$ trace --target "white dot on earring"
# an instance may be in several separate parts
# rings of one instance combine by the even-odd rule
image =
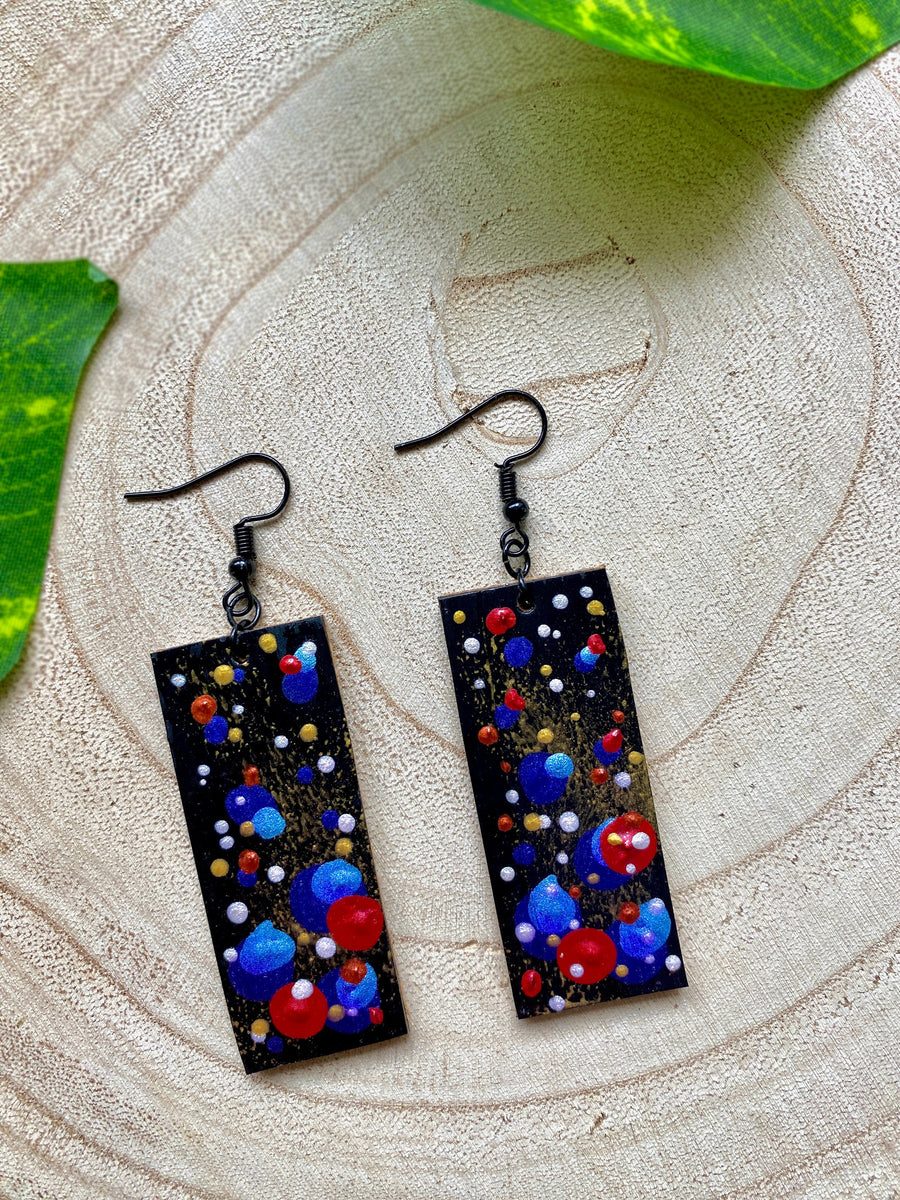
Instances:
[[[274,744],[276,748],[281,749],[287,748],[289,741],[287,737],[283,735],[277,735],[274,739]]]
[[[556,995],[550,997],[548,1004],[551,1010],[555,1012],[561,1012],[565,1007],[565,1001],[563,997]]]
[[[677,971],[681,966],[681,960],[679,956],[673,954],[666,957],[665,962],[666,968],[671,972]]]
[[[235,924],[242,924],[247,920],[249,913],[248,906],[239,900],[230,904],[226,910],[226,915],[229,921]]]
[[[506,866],[500,870],[500,878],[505,882],[511,882],[515,877],[515,872],[512,867]]]
[[[322,958],[330,958],[334,956],[336,952],[336,943],[331,937],[321,937],[316,941],[315,948],[316,955]]]
[[[549,637],[551,633],[551,627],[546,624],[540,624],[537,630],[538,636],[545,638]]]
[[[567,597],[564,594],[560,593],[554,596],[552,600],[553,607],[561,611],[567,607],[569,602]]]
[[[480,642],[477,638],[471,637],[464,641],[463,646],[466,652],[470,654],[476,654],[481,648]]]
[[[292,997],[298,1000],[302,1000],[307,998],[313,994],[314,988],[313,984],[309,980],[301,979],[295,982],[291,988]]]
[[[585,599],[590,599],[593,595],[593,589],[589,586],[585,586],[580,589],[580,596]]]
[[[228,829],[228,822],[224,820],[218,820],[214,826],[215,832],[221,835],[227,834]]]
[[[285,870],[279,865],[274,865],[268,868],[267,875],[269,880],[274,883],[279,883],[285,878]]]
[[[515,789],[511,789],[506,792],[505,797],[508,803],[515,804],[519,802],[519,794]]]
[[[351,833],[355,827],[356,823],[355,819],[351,814],[341,814],[338,820],[338,827],[342,833]]]
[[[232,836],[226,835],[220,839],[219,844],[221,849],[226,850],[231,849],[234,845],[234,840]]]
[[[237,960],[238,956],[237,949],[230,947],[223,952],[223,957],[227,962],[231,963]]]

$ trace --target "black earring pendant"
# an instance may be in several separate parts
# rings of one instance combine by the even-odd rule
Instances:
[[[256,554],[253,524],[278,517],[288,501],[291,483],[283,464],[266,454],[248,453],[171,489],[126,494],[128,501],[175,496],[245,462],[264,462],[278,470],[283,483],[283,497],[271,511],[242,518],[234,527],[235,553],[228,570],[234,581],[222,600],[231,631],[226,636],[162,651],[151,656],[172,756],[222,984],[242,1061],[248,1073],[394,1038],[406,1032],[403,1004],[386,931],[345,715],[322,616],[258,630],[261,606],[254,592]]]
[[[512,389],[489,397],[434,433],[395,446],[399,452],[434,441],[493,404],[506,399],[526,400],[540,415],[541,430],[535,445],[498,465],[502,508],[509,525],[500,538],[502,561],[512,585],[442,597],[439,601],[470,775],[517,1013],[522,1018],[580,1005],[687,986],[622,635],[604,566],[552,578],[531,579],[529,537],[522,527],[530,508],[518,495],[514,465],[537,453],[547,434],[547,416],[540,402],[530,394]]]

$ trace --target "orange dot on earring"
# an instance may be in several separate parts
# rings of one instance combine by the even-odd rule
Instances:
[[[620,905],[617,914],[617,919],[624,924],[633,924],[640,918],[640,906],[633,902],[626,902]]]
[[[608,770],[604,767],[596,767],[591,772],[591,781],[596,785],[601,785],[607,782],[609,778]]]
[[[258,785],[260,781],[259,769],[254,765],[248,765],[243,768],[243,777],[245,785],[249,787]]]
[[[612,720],[617,724],[622,724],[625,719],[625,714],[620,710],[614,710],[611,715],[612,715]]]
[[[238,857],[238,863],[240,870],[246,874],[255,874],[259,867],[259,857],[258,853],[252,850],[243,850]]]
[[[353,986],[357,985],[362,982],[368,972],[364,961],[358,958],[349,958],[340,969],[340,976],[343,981]]]
[[[480,729],[477,736],[479,741],[486,746],[494,745],[498,740],[499,736],[497,729],[491,725],[486,725]]]
[[[621,820],[622,824],[629,828],[638,829],[643,825],[644,819],[640,813],[632,810],[622,815]]]
[[[505,814],[499,817],[497,822],[498,828],[501,832],[509,832],[513,827],[514,823],[512,818],[509,814]]]
[[[511,764],[504,760],[500,765],[501,771],[506,774],[510,773],[512,768]]]
[[[200,725],[207,725],[216,713],[217,709],[217,702],[211,695],[203,694],[194,699],[191,705],[191,713],[193,717]]]

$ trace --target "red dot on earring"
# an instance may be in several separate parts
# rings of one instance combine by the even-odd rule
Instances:
[[[587,647],[590,652],[595,655],[600,655],[605,653],[606,647],[602,637],[594,633],[588,638]]]
[[[568,893],[572,899],[579,900],[581,896],[581,888],[577,885],[573,885],[568,889]]]
[[[507,607],[499,607],[490,611],[485,618],[485,623],[490,633],[497,635],[505,634],[516,625],[516,616],[512,609]]]
[[[620,905],[617,914],[617,918],[621,923],[628,924],[632,924],[637,921],[640,916],[640,908],[635,902],[626,902]]]
[[[522,990],[526,996],[533,998],[540,992],[543,982],[540,973],[532,968],[524,972],[521,979],[521,984]]]
[[[373,1025],[379,1025],[383,1023],[384,1019],[383,1010],[379,1007],[370,1007],[368,1011],[370,1019]]]
[[[509,689],[504,696],[504,703],[506,707],[514,711],[523,711],[526,706],[526,700],[520,695],[516,689]]]
[[[621,730],[617,729],[613,729],[603,736],[602,742],[602,746],[605,751],[610,754],[616,754],[621,750],[623,742],[623,736]]]
[[[282,672],[287,675],[292,675],[302,672],[302,663],[295,655],[284,655],[279,662],[279,667]]]
[[[509,832],[513,827],[514,823],[512,817],[508,814],[504,814],[498,818],[497,824],[498,828],[501,832]]]
[[[238,863],[240,870],[246,874],[255,874],[259,866],[259,856],[257,852],[248,849],[241,852],[238,859]]]
[[[259,771],[257,767],[253,765],[248,765],[243,768],[243,776],[244,782],[247,787],[255,786],[259,785],[260,779]]]
[[[486,746],[494,745],[498,740],[499,736],[497,729],[491,725],[486,725],[480,729],[477,736],[479,741]]]
[[[340,969],[340,977],[347,983],[354,986],[362,982],[368,972],[364,961],[358,958],[352,958],[347,960]]]
[[[608,782],[609,774],[605,767],[597,767],[592,770],[590,777],[592,782],[598,786]]]
[[[625,714],[620,710],[615,710],[611,713],[613,721],[617,724],[622,724],[625,720]]]
[[[501,771],[506,774],[510,773],[512,768],[510,763],[504,760],[500,765]]]

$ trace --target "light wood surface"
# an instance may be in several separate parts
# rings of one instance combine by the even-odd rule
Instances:
[[[0,258],[89,257],[121,283],[121,309],[93,361],[77,405],[41,609],[22,664],[0,694],[3,800],[0,810],[0,1190],[8,1197],[310,1198],[896,1199],[900,1192],[897,968],[900,660],[897,484],[900,411],[900,53],[894,51],[823,94],[769,91],[623,59],[458,0],[228,2],[12,0],[3,11]],[[124,490],[166,484],[249,448],[279,454],[296,481],[290,510],[258,536],[265,621],[324,612],[330,628],[412,1032],[406,1041],[245,1079],[218,985],[148,660],[150,650],[220,634],[231,522],[278,488],[262,467],[159,507],[127,508]],[[514,1016],[460,742],[435,596],[500,582],[495,458],[532,434],[533,419],[511,405],[438,447],[395,459],[391,442],[429,429],[489,390],[518,383],[540,393],[554,422],[546,450],[520,473],[539,574],[607,562],[625,630],[691,989],[522,1024]]]

